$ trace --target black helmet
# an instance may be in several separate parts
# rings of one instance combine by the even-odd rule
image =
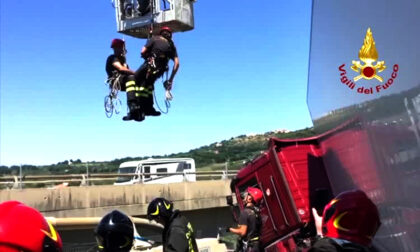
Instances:
[[[134,229],[133,224],[130,218],[126,215],[118,210],[114,210],[103,217],[97,227],[95,231],[96,238],[98,245],[100,251],[116,251],[121,252],[130,251],[132,247],[133,243],[134,235]]]
[[[147,211],[147,216],[150,220],[159,218],[160,217],[166,220],[168,220],[172,214],[173,212],[173,203],[169,201],[164,198],[155,198],[149,203]]]

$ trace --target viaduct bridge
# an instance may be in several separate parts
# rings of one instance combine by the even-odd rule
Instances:
[[[116,209],[120,210],[132,216],[139,216],[146,215],[148,203],[155,197],[164,197],[174,202],[175,208],[184,211],[190,211],[223,207],[226,207],[226,196],[231,194],[229,186],[230,180],[207,180],[192,182],[186,182],[166,184],[140,184],[119,186],[113,185],[104,185],[77,187],[66,187],[54,189],[39,188],[10,190],[0,190],[0,202],[11,200],[18,200],[41,211],[46,216],[59,218],[78,217],[99,217],[103,216],[110,211]]]

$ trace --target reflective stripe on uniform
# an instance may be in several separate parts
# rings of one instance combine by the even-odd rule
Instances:
[[[153,94],[153,90],[143,87],[141,87],[137,90],[139,90],[139,93],[144,94],[151,95]]]
[[[125,85],[126,85],[126,87],[136,86],[135,85],[135,81],[127,81]]]
[[[147,97],[145,98],[149,97],[149,94],[145,93],[136,93],[136,97]]]
[[[126,90],[126,92],[132,92],[136,91],[136,87],[127,87]]]

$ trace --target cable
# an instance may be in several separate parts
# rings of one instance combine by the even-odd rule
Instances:
[[[169,112],[169,108],[171,107],[170,101],[167,97],[165,100],[165,103],[166,111],[163,111],[159,105],[159,104],[156,97],[155,91],[153,91],[154,100],[157,107],[161,113],[166,114]],[[168,76],[168,73],[165,75]],[[163,78],[162,79],[163,81]]]

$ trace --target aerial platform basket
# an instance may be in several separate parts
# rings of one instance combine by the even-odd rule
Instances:
[[[192,30],[194,27],[193,4],[196,1],[186,0],[114,0],[118,33],[119,32],[131,36],[139,38],[147,38],[149,34],[151,25],[153,22],[153,30],[155,34],[158,32],[160,27],[169,26],[174,32],[178,32]]]

